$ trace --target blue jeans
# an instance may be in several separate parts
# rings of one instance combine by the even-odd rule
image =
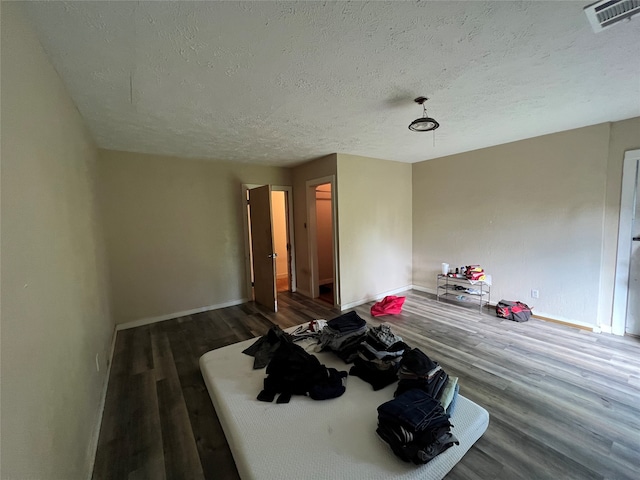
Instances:
[[[439,423],[444,419],[448,419],[448,417],[439,401],[435,399],[422,390],[416,389],[412,389],[403,393],[394,399],[384,403],[377,408],[379,420],[386,422],[395,422],[410,430],[415,432],[422,431],[430,425],[435,423]]]

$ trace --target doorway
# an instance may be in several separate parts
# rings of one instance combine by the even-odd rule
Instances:
[[[316,201],[315,205],[316,217],[315,227],[316,249],[316,257],[317,271],[316,276],[318,288],[318,298],[334,305],[333,239],[332,191],[330,183],[325,183],[315,187],[315,195]]]
[[[308,210],[307,215],[308,248],[309,254],[310,276],[310,291],[312,298],[318,298],[334,306],[339,305],[339,298],[337,246],[335,187],[335,176],[306,181]]]
[[[292,187],[288,186],[252,185],[243,185],[243,201],[246,205],[243,209],[245,237],[246,291],[248,299],[255,301],[273,311],[277,311],[277,298],[279,293],[296,291],[295,252],[293,232]],[[262,250],[256,254],[256,246]],[[262,198],[256,194],[263,191]],[[262,246],[267,245],[266,251]]]
[[[634,150],[625,152],[623,171],[618,239],[618,249],[615,279],[612,326],[612,333],[620,335],[629,335],[640,336],[640,150]]]
[[[272,203],[272,220],[274,244],[274,250],[276,254],[276,284],[278,293],[287,291],[291,291],[291,260],[289,256],[289,236],[287,224],[287,211],[286,192],[282,191],[271,191]]]

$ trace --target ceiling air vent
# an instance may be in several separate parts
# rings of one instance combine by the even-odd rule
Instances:
[[[628,19],[637,14],[640,14],[640,0],[601,0],[584,8],[586,14],[595,33],[599,32],[623,20]]]

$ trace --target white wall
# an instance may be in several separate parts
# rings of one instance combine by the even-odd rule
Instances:
[[[1,113],[2,135],[1,221],[2,385],[1,421],[2,449],[1,479],[80,479],[89,477],[100,413],[100,407],[113,328],[109,314],[101,229],[95,199],[95,164],[97,150],[64,86],[46,57],[36,37],[21,16],[19,5],[1,2]],[[96,372],[96,354],[102,369]]]
[[[555,319],[596,326],[602,265],[604,207],[609,146],[609,124],[602,124],[413,164],[413,246],[414,284],[435,290],[435,278],[443,261],[453,265],[480,264],[493,276],[492,299],[494,303],[501,299],[520,300],[535,307],[534,313]],[[530,299],[530,289],[539,289],[539,299]]]
[[[412,282],[412,188],[411,180],[412,170],[411,164],[343,154],[337,154],[337,175],[340,289],[342,306],[355,304],[379,297],[383,294],[410,286]]]

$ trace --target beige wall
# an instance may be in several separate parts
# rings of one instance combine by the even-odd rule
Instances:
[[[104,257],[95,199],[95,160],[97,152],[80,116],[55,71],[46,58],[36,37],[22,18],[17,5],[2,1],[1,39],[2,207],[1,226],[2,380],[1,427],[2,453],[1,478],[75,479],[88,478],[100,412],[100,405],[113,329],[109,316]],[[101,363],[101,371],[96,371],[96,353]]]
[[[604,199],[607,182],[607,161],[609,153],[609,124],[601,124],[419,163],[413,165],[413,248],[414,284],[435,290],[435,278],[443,261],[453,266],[480,263],[493,277],[491,300],[517,299],[534,306],[536,314],[587,325],[596,325],[603,242]],[[539,299],[530,299],[530,289],[540,290]]]
[[[243,216],[242,183],[290,185],[289,169],[253,165],[100,150],[98,164],[99,182],[104,221],[112,291],[112,311],[117,324],[159,317],[167,317],[177,313],[240,301],[246,298],[245,247]]]
[[[338,178],[337,188],[340,261],[339,265],[340,275],[341,305],[345,306],[378,297],[382,294],[409,286],[412,282],[412,186],[411,182],[412,168],[410,164],[342,154],[338,154],[337,162]]]
[[[312,180],[329,176],[336,176],[337,170],[337,154],[332,154],[292,168],[294,207],[294,229],[296,252],[297,287],[300,292],[306,295],[310,295],[311,279],[310,261],[308,247],[308,238],[306,225],[308,220],[308,214],[306,182]],[[334,196],[334,201],[338,201],[337,196]]]

